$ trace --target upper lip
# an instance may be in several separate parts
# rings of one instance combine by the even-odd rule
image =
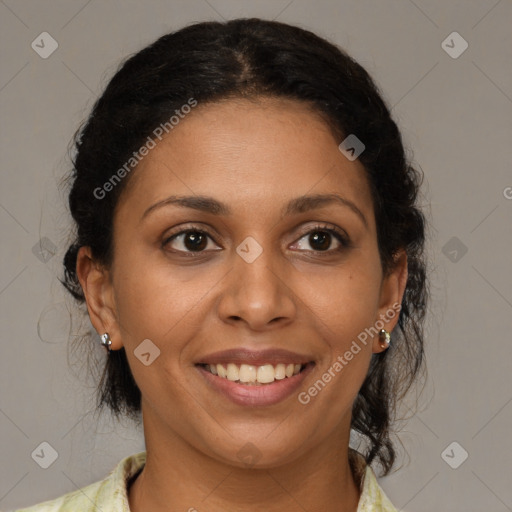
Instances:
[[[233,363],[238,365],[247,364],[257,366],[261,366],[265,364],[305,364],[312,362],[312,358],[301,354],[282,349],[251,350],[242,348],[237,348],[211,353],[201,358],[196,364],[222,364]]]

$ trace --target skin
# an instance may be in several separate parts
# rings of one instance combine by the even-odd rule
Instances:
[[[92,323],[99,333],[109,332],[113,351],[125,347],[131,370],[141,391],[147,461],[144,469],[129,490],[130,507],[133,512],[174,510],[315,511],[356,511],[360,493],[347,461],[352,405],[367,373],[372,354],[383,350],[375,336],[366,345],[306,406],[298,402],[296,393],[275,405],[256,408],[236,405],[206,385],[193,363],[210,353],[239,346],[251,349],[282,348],[310,356],[316,366],[298,391],[307,390],[350,346],[357,336],[402,299],[407,279],[406,254],[400,251],[393,271],[384,277],[379,257],[374,212],[364,168],[358,160],[351,162],[338,150],[339,142],[322,119],[303,104],[289,100],[267,98],[255,100],[230,100],[197,106],[136,168],[121,196],[114,216],[114,258],[108,269],[94,260],[88,247],[80,249],[77,268]],[[362,213],[367,225],[348,207],[335,203],[283,218],[280,211],[288,201],[304,194],[336,193],[353,202]],[[225,203],[233,212],[222,216],[167,204],[142,217],[148,208],[172,195],[206,195]],[[211,236],[198,258],[186,257],[185,234],[164,245],[169,236],[190,228],[207,230]],[[333,236],[320,251],[308,235],[318,224],[333,224],[348,235],[352,245],[345,247]],[[149,339],[162,351],[152,364],[145,367],[133,353],[144,339]],[[263,253],[249,265],[235,250],[248,235],[261,245]],[[257,448],[259,460],[247,468],[236,453],[249,442]],[[398,313],[383,326],[391,332],[398,320]]]

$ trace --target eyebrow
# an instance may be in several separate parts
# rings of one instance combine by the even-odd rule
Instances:
[[[282,216],[284,217],[335,204],[341,205],[349,208],[361,219],[364,225],[368,228],[368,223],[366,218],[360,209],[351,201],[337,194],[332,193],[328,194],[322,194],[306,195],[295,198],[289,201],[284,207],[281,212]],[[141,218],[141,220],[157,209],[167,206],[172,205],[183,208],[188,208],[197,210],[216,215],[222,215],[226,216],[231,215],[232,211],[227,205],[211,197],[205,196],[196,195],[192,196],[171,196],[154,204],[145,210]]]

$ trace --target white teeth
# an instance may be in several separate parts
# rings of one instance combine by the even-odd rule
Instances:
[[[218,376],[223,378],[227,378],[227,372],[226,368],[222,365],[218,364],[219,365],[209,365],[211,369],[212,366],[216,366]]]
[[[275,379],[277,380],[281,380],[285,378],[286,376],[286,371],[285,373],[286,368],[284,364],[278,364],[275,368]]]
[[[243,363],[240,367],[239,374],[239,378],[240,382],[248,383],[249,382],[255,382],[256,380],[257,373],[257,369],[255,366],[244,364]]]
[[[239,366],[232,363],[226,365],[218,364],[210,364],[204,365],[213,375],[217,375],[222,378],[226,378],[231,381],[236,382],[256,384],[266,384],[274,382],[274,380],[281,380],[285,378],[289,378],[299,373],[304,365],[291,363],[286,365],[281,363],[276,365],[269,364],[265,364],[261,366],[256,366],[247,364],[243,364]]]
[[[274,381],[275,377],[275,371],[273,366],[269,364],[261,366],[260,366],[257,371],[257,381],[261,383],[269,383]]]
[[[235,381],[239,380],[239,369],[237,365],[233,364],[228,364],[227,367],[227,379],[231,381]]]

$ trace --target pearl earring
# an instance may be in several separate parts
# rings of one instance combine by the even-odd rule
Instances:
[[[379,344],[381,348],[385,349],[389,348],[391,339],[390,334],[387,330],[383,329],[382,328],[379,332]]]
[[[109,355],[112,350],[111,348],[112,342],[108,333],[105,333],[100,336],[101,343],[107,350],[107,352]]]

